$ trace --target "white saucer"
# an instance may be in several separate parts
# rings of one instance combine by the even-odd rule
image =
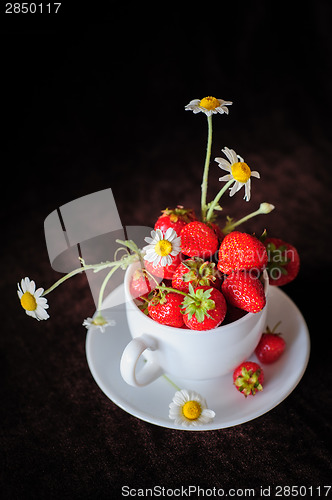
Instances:
[[[211,423],[199,427],[187,428],[176,424],[168,418],[169,405],[175,393],[174,387],[163,377],[143,388],[135,388],[126,384],[120,374],[120,361],[123,350],[131,338],[126,319],[123,286],[120,286],[106,298],[103,307],[107,308],[111,304],[118,303],[115,307],[103,311],[104,316],[115,319],[116,326],[108,327],[104,333],[92,328],[88,332],[86,342],[86,354],[90,370],[96,382],[109,399],[125,411],[142,420],[167,428],[185,430],[212,430],[235,426],[259,417],[279,404],[292,392],[304,374],[308,362],[310,350],[310,341],[308,329],[302,314],[293,302],[283,291],[276,287],[270,287],[270,304],[267,317],[267,323],[271,328],[281,319],[280,329],[287,344],[285,352],[277,362],[271,365],[262,365],[265,377],[264,390],[253,397],[246,398],[235,389],[231,374],[212,381],[198,382],[185,382],[178,379],[172,379],[180,388],[193,390],[201,394],[206,400],[209,408],[215,411],[216,416]],[[254,354],[250,359],[257,361]]]

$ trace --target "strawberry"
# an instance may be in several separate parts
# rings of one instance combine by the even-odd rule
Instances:
[[[234,370],[233,377],[234,384],[238,391],[242,393],[246,397],[250,395],[255,395],[257,391],[263,391],[264,374],[262,369],[256,362],[247,361],[242,363]]]
[[[181,328],[184,324],[182,311],[180,307],[184,299],[183,295],[173,292],[164,293],[166,292],[159,291],[150,301],[148,305],[148,310],[150,317],[158,323],[170,326]]]
[[[298,274],[300,266],[300,260],[299,255],[295,247],[288,243],[278,238],[266,238],[264,242],[267,252],[268,258],[267,271],[269,275],[269,281],[270,285],[282,286],[292,281]]]
[[[280,333],[275,333],[276,329],[280,323],[280,322],[275,325],[272,332],[267,325],[266,331],[263,334],[255,350],[255,353],[260,362],[265,364],[269,364],[273,363],[278,360],[285,350],[286,344],[285,340],[282,338]]]
[[[220,291],[212,287],[206,286],[201,286],[194,288],[190,283],[189,288],[189,293],[185,298],[181,307],[184,311],[183,319],[186,326],[193,330],[209,330],[215,328],[221,324],[225,317],[227,309],[227,307],[225,299]]]
[[[212,257],[218,249],[219,243],[218,238],[214,230],[203,222],[197,221],[193,221],[186,225],[182,230],[180,234],[181,240],[181,248],[183,254],[192,257],[200,257],[204,259]]]
[[[235,272],[226,277],[221,288],[223,294],[227,302],[232,305],[248,312],[257,313],[263,309],[266,303],[266,299],[263,285],[259,279],[251,276],[251,273],[241,271]]]
[[[154,229],[160,229],[165,233],[169,227],[173,228],[179,235],[184,226],[190,222],[196,219],[195,212],[191,209],[185,209],[183,206],[179,205],[174,209],[166,209],[162,211],[162,215],[158,218],[155,224]]]
[[[139,267],[133,274],[130,281],[130,292],[133,298],[137,298],[137,299],[150,293],[153,288],[155,288],[156,284],[154,280],[150,277],[148,275],[145,269]]]
[[[220,246],[219,253],[218,269],[224,273],[228,274],[233,271],[242,270],[249,270],[254,268],[259,271],[265,268],[267,264],[268,258],[266,250],[263,244],[254,236],[237,231],[233,231],[225,236]]]
[[[219,289],[221,283],[221,279],[219,276],[219,271],[215,269],[215,264],[204,260],[198,257],[193,257],[182,262],[178,267],[174,273],[172,281],[172,287],[185,292],[189,293],[189,284],[191,284],[194,288],[198,286],[212,286]]]
[[[172,263],[168,265],[164,266],[160,264],[155,265],[151,262],[144,260],[144,264],[148,272],[157,277],[171,280],[173,277],[175,270],[177,269],[181,262],[181,254],[175,255],[177,256],[172,257]]]

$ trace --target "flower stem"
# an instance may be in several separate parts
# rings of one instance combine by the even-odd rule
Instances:
[[[206,220],[209,221],[211,218],[213,214],[214,209],[219,201],[221,197],[231,185],[231,184],[235,182],[235,180],[234,179],[230,179],[223,187],[219,192],[215,198],[211,203],[207,214],[206,216]]]
[[[88,270],[93,269],[96,271],[100,270],[102,267],[104,268],[113,266],[117,264],[117,262],[106,262],[108,263],[103,262],[105,263],[94,264],[81,266],[81,267],[74,270],[64,276],[57,281],[49,288],[45,291],[43,292],[42,296],[46,295],[52,291],[68,279],[84,271]]]
[[[107,284],[110,279],[114,273],[121,265],[121,263],[118,263],[118,265],[114,266],[107,275],[104,280],[101,286],[99,293],[97,309],[98,313],[99,313],[101,309],[104,292]]]
[[[49,288],[43,292],[42,296],[46,295],[52,291],[68,279],[84,271],[90,270],[94,270],[94,273],[110,267],[114,267],[109,274],[112,276],[113,272],[120,267],[125,268],[136,258],[142,259],[140,251],[135,243],[131,240],[124,241],[120,240],[116,240],[116,242],[122,244],[126,247],[133,251],[133,254],[129,254],[126,256],[118,260],[102,262],[97,264],[92,264],[86,265],[83,259],[80,260],[84,265],[70,272],[61,278],[57,281]],[[107,283],[106,281],[105,287]]]
[[[275,207],[271,204],[267,203],[261,203],[259,209],[249,214],[241,219],[237,221],[228,223],[223,229],[222,232],[225,234],[227,234],[234,230],[233,229],[251,218],[261,214],[267,214],[271,212]]]
[[[167,287],[158,285],[159,286],[156,286],[157,289],[162,291],[171,292],[177,293],[182,295],[186,297],[188,296],[188,294],[184,292],[177,289],[171,287]]]
[[[180,387],[175,384],[167,375],[163,374],[163,376],[167,382],[169,382],[177,391],[181,391]]]
[[[208,180],[208,176],[210,160],[211,155],[212,135],[212,115],[207,117],[208,123],[208,139],[207,143],[206,156],[204,168],[203,177],[201,188],[201,207],[202,219],[204,222],[205,218],[207,209],[206,200],[207,196]]]

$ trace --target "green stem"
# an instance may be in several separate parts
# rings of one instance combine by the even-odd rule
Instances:
[[[209,208],[206,218],[207,221],[209,221],[213,214],[214,209],[217,204],[222,196],[227,190],[235,181],[234,179],[230,179],[223,187],[219,192],[215,198],[212,202]]]
[[[156,288],[162,291],[172,292],[180,294],[186,297],[188,296],[188,294],[184,292],[177,289],[172,288],[170,287],[166,287],[158,285]]]
[[[120,263],[112,268],[105,278],[101,286],[99,293],[97,309],[98,312],[98,314],[101,309],[104,292],[107,284],[110,279],[114,273],[121,265]]]
[[[68,279],[84,271],[93,269],[96,270],[101,269],[103,267],[105,268],[113,266],[117,264],[117,262],[111,262],[107,263],[103,262],[105,263],[94,264],[81,266],[81,267],[74,270],[69,273],[61,278],[57,281],[49,288],[45,291],[43,292],[42,296],[45,296]]]
[[[175,384],[168,376],[164,374],[163,376],[165,379],[166,380],[178,391],[181,391],[180,387]]]
[[[202,220],[204,221],[205,219],[207,208],[206,200],[207,196],[208,180],[208,176],[210,160],[211,155],[212,135],[212,115],[207,117],[208,123],[208,139],[207,143],[206,156],[204,168],[203,177],[201,188],[201,204]]]
[[[274,206],[270,204],[266,203],[261,203],[260,207],[255,211],[242,218],[239,220],[229,224],[226,224],[222,231],[225,235],[231,232],[236,227],[240,225],[251,218],[261,214],[267,214],[271,212],[274,208]]]

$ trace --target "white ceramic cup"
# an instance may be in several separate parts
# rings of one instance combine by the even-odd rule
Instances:
[[[222,325],[212,330],[199,331],[177,328],[159,324],[144,314],[136,305],[129,290],[130,280],[133,273],[140,266],[138,262],[131,265],[126,271],[124,283],[127,316],[130,332],[133,338],[125,348],[120,363],[120,370],[123,378],[130,386],[141,387],[147,385],[163,374],[182,379],[195,380],[204,380],[213,379],[230,373],[242,362],[249,358],[254,351],[264,330],[268,304],[268,276],[264,270],[264,286],[267,302],[263,310],[257,313],[248,313],[240,319],[226,325]],[[137,365],[141,356],[146,361],[139,370]]]

